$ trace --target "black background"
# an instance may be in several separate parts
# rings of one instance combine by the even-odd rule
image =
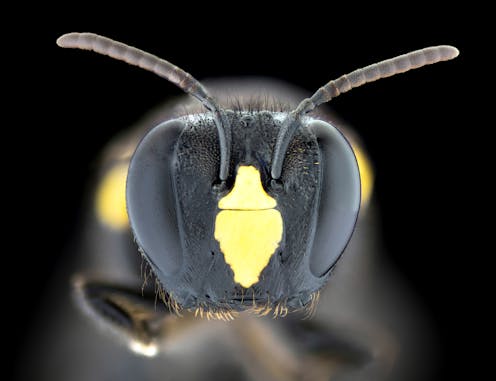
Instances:
[[[228,15],[220,15],[220,9],[204,9],[188,4],[174,8],[166,6],[124,18],[118,13],[97,20],[98,8],[86,20],[80,12],[63,10],[61,14],[22,25],[11,32],[14,47],[4,48],[14,59],[16,85],[9,94],[17,117],[13,130],[21,134],[15,141],[22,155],[8,166],[15,170],[9,187],[22,199],[14,224],[23,235],[16,242],[11,273],[29,288],[20,296],[11,287],[12,325],[25,327],[35,315],[31,312],[44,307],[37,301],[54,272],[61,254],[77,233],[77,222],[83,207],[82,200],[99,152],[112,137],[162,100],[181,91],[152,74],[96,54],[57,48],[54,41],[61,34],[73,31],[89,31],[105,35],[156,54],[185,69],[199,79],[226,76],[258,75],[278,78],[312,91],[331,79],[356,68],[416,49],[437,44],[451,44],[460,48],[461,54],[455,61],[438,64],[364,86],[332,101],[332,108],[361,135],[376,168],[375,198],[380,207],[382,232],[388,256],[424,304],[442,344],[442,354],[435,379],[440,380],[471,375],[477,363],[477,348],[472,340],[472,311],[476,310],[467,284],[475,268],[466,265],[468,255],[463,242],[465,213],[470,207],[464,198],[463,187],[472,174],[464,155],[477,149],[476,130],[467,129],[469,91],[464,88],[474,75],[470,64],[477,30],[467,24],[470,14],[451,6],[439,13],[428,9],[397,9],[395,14],[378,17],[362,9],[363,19],[356,18],[358,10],[337,11],[325,10],[316,4],[291,10],[291,16],[262,7],[227,9]]]

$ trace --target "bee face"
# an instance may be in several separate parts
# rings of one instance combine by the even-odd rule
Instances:
[[[130,165],[127,183],[127,202],[130,221],[137,242],[165,290],[178,304],[187,309],[234,310],[279,306],[295,309],[305,307],[312,299],[312,295],[325,284],[330,268],[335,264],[351,235],[359,209],[360,191],[358,168],[351,148],[342,135],[329,124],[305,118],[288,146],[281,177],[276,181],[270,176],[275,143],[285,117],[284,113],[264,111],[225,112],[232,132],[232,149],[228,178],[223,182],[218,182],[219,146],[215,124],[207,114],[198,114],[177,119],[158,126],[147,135],[138,147]],[[333,182],[342,184],[329,189],[329,177],[337,176],[336,167],[349,172],[349,176]],[[320,128],[334,132],[331,138],[322,136]],[[327,231],[331,223],[337,234]],[[321,242],[331,240],[330,246]],[[330,143],[334,145],[329,153]]]

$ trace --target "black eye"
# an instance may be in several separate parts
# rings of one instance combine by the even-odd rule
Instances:
[[[316,229],[310,263],[310,270],[317,277],[324,276],[337,261],[344,250],[353,232],[358,215],[360,204],[360,177],[357,162],[351,146],[340,132],[328,123],[321,121],[314,121],[308,124],[308,128],[316,135],[321,156],[321,171],[320,198]]]
[[[173,183],[175,156],[175,145],[184,125],[181,121],[173,120],[156,127],[145,136],[138,146],[130,162],[127,180],[126,193],[127,208],[131,227],[138,244],[155,270],[159,270],[157,276],[161,273],[165,275],[173,273],[179,269],[182,263],[182,251],[179,236],[176,211],[176,200]]]

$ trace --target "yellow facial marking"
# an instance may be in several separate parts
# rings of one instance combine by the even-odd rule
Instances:
[[[125,193],[128,164],[118,164],[108,172],[101,181],[97,189],[96,198],[96,213],[101,222],[113,229],[120,230],[127,228],[129,225],[126,207]]]
[[[256,210],[273,208],[277,205],[276,200],[268,195],[263,188],[260,177],[259,171],[254,166],[243,166],[239,167],[234,187],[231,192],[220,200],[218,204],[219,209],[248,210]]]
[[[219,243],[226,262],[234,272],[234,280],[242,286],[248,288],[257,282],[261,273],[278,247],[283,235],[283,224],[280,212],[274,208],[277,204],[276,200],[269,196],[265,191],[261,183],[260,174],[256,168],[251,166],[241,166],[238,171],[234,186],[231,192],[219,201],[219,209],[227,209],[219,212],[216,218],[215,227],[215,238]]]

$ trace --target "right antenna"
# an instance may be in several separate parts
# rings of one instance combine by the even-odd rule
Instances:
[[[304,99],[290,114],[284,123],[279,132],[274,151],[274,156],[272,162],[271,175],[273,179],[279,179],[282,169],[283,162],[288,145],[292,138],[297,128],[301,125],[300,121],[301,117],[314,109],[318,106],[329,101],[343,93],[367,83],[388,77],[427,65],[443,61],[450,60],[458,56],[459,52],[455,47],[444,45],[439,46],[430,47],[415,51],[373,64],[363,68],[353,71],[327,83],[327,84],[320,88],[309,98]]]

